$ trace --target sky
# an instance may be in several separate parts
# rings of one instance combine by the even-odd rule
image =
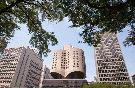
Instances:
[[[50,32],[54,32],[59,42],[57,45],[53,46],[49,46],[49,48],[53,51],[47,55],[49,56],[41,58],[44,59],[44,64],[47,65],[48,68],[51,68],[52,56],[52,52],[55,50],[59,49],[63,49],[64,44],[69,44],[73,46],[84,50],[86,67],[86,78],[88,81],[92,81],[94,80],[94,76],[96,76],[96,70],[94,56],[94,47],[90,46],[88,46],[88,44],[79,43],[77,42],[82,40],[82,39],[79,35],[82,29],[80,28],[74,28],[68,27],[72,25],[71,24],[67,19],[64,19],[64,21],[58,23],[54,22],[48,22],[50,21],[43,22],[43,28]],[[118,34],[118,38],[122,51],[127,68],[130,76],[133,76],[131,75],[135,74],[135,67],[134,69],[135,63],[135,46],[131,46],[127,47],[124,46],[123,43],[124,40],[127,35],[127,31],[126,30],[130,28],[128,27],[126,27],[122,33]],[[11,48],[18,47],[26,46],[24,47],[31,46],[29,43],[29,42],[31,35],[28,33],[26,25],[22,24],[20,25],[22,30],[18,30],[15,32],[15,36],[8,42],[10,42],[7,47],[8,48],[13,47]]]

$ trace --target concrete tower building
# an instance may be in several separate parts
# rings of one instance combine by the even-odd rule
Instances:
[[[86,68],[85,63],[85,59],[83,50],[78,48],[75,48],[70,45],[65,45],[63,50],[58,50],[54,52],[52,67],[51,71],[51,75],[52,75],[54,79],[81,79],[85,78]]]
[[[27,49],[23,47],[19,47],[21,48],[13,48],[5,49],[4,54],[2,58],[0,58],[0,88],[39,88],[40,79],[42,70],[43,62],[43,61],[32,49],[28,48]]]
[[[42,83],[42,88],[82,88],[82,85],[85,83],[87,83],[87,80],[83,79],[85,78],[86,69],[85,64],[85,59],[83,50],[78,48],[75,48],[70,45],[65,45],[63,50],[58,50],[53,53],[53,61],[52,65],[51,74],[54,79],[44,79]]]
[[[98,47],[95,47],[95,55],[96,69],[98,82],[106,83],[119,84],[125,84],[130,83],[129,75],[126,67],[125,63],[120,46],[118,42],[118,40],[115,33],[106,33],[104,34],[103,34],[101,39],[101,43],[96,46]]]

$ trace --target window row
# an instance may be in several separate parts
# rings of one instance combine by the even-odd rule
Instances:
[[[128,73],[119,73],[117,74],[99,74],[99,77],[120,77],[127,76],[128,78]]]
[[[17,63],[3,63],[1,64],[0,65],[17,65]]]
[[[0,73],[0,75],[14,75],[14,73]]]
[[[16,68],[16,66],[1,66],[0,69],[11,68]]]
[[[100,70],[97,72],[102,73],[112,73],[123,72],[127,72],[127,69],[120,69],[116,70]]]
[[[13,59],[15,60],[1,60],[0,63],[3,62],[11,62],[18,61],[18,59]]]
[[[127,77],[116,77],[112,78],[100,78],[100,81],[129,81],[129,78]]]
[[[5,81],[0,81],[0,83],[11,83],[11,81],[7,80],[3,80]]]
[[[6,72],[15,71],[17,69],[10,69],[6,70],[0,70],[0,72]]]
[[[12,79],[11,75],[10,77],[7,77],[3,76],[5,77],[0,77],[0,79]]]

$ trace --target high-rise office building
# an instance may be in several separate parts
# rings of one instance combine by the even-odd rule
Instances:
[[[52,75],[54,79],[81,79],[85,78],[86,67],[85,66],[85,59],[83,50],[78,48],[73,47],[70,45],[65,45],[63,50],[58,50],[54,52],[53,59],[52,67],[51,71],[51,75]]]
[[[129,75],[127,70],[125,62],[123,57],[122,52],[120,48],[120,46],[118,42],[118,40],[115,33],[104,33],[106,34],[102,34],[101,43],[96,46],[98,47],[95,47],[95,55],[96,69],[98,82],[106,83],[119,84],[125,84],[130,83]]]
[[[135,73],[132,77],[132,80],[135,87]]]
[[[0,58],[0,88],[39,88],[40,79],[42,70],[43,62],[43,60],[33,51],[35,50],[33,50],[28,47],[28,48],[21,47],[19,48],[13,48],[5,49],[4,54],[2,58]]]

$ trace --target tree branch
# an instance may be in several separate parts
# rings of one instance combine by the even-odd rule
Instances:
[[[9,12],[7,11],[11,9],[11,8],[24,1],[25,0],[17,0],[9,5],[6,5],[8,6],[2,9],[0,9],[0,14],[7,12]]]
[[[31,2],[25,1],[23,2],[29,5],[34,5],[38,7],[41,7],[39,5]]]
[[[125,1],[127,2],[119,3],[114,5],[106,4],[103,6],[98,5],[100,4],[94,3],[90,3],[89,0],[82,0],[79,2],[83,2],[86,6],[87,5],[92,8],[99,9],[103,9],[107,8],[110,9],[115,8],[119,8],[124,6],[128,6],[127,5],[129,2],[129,0]]]

